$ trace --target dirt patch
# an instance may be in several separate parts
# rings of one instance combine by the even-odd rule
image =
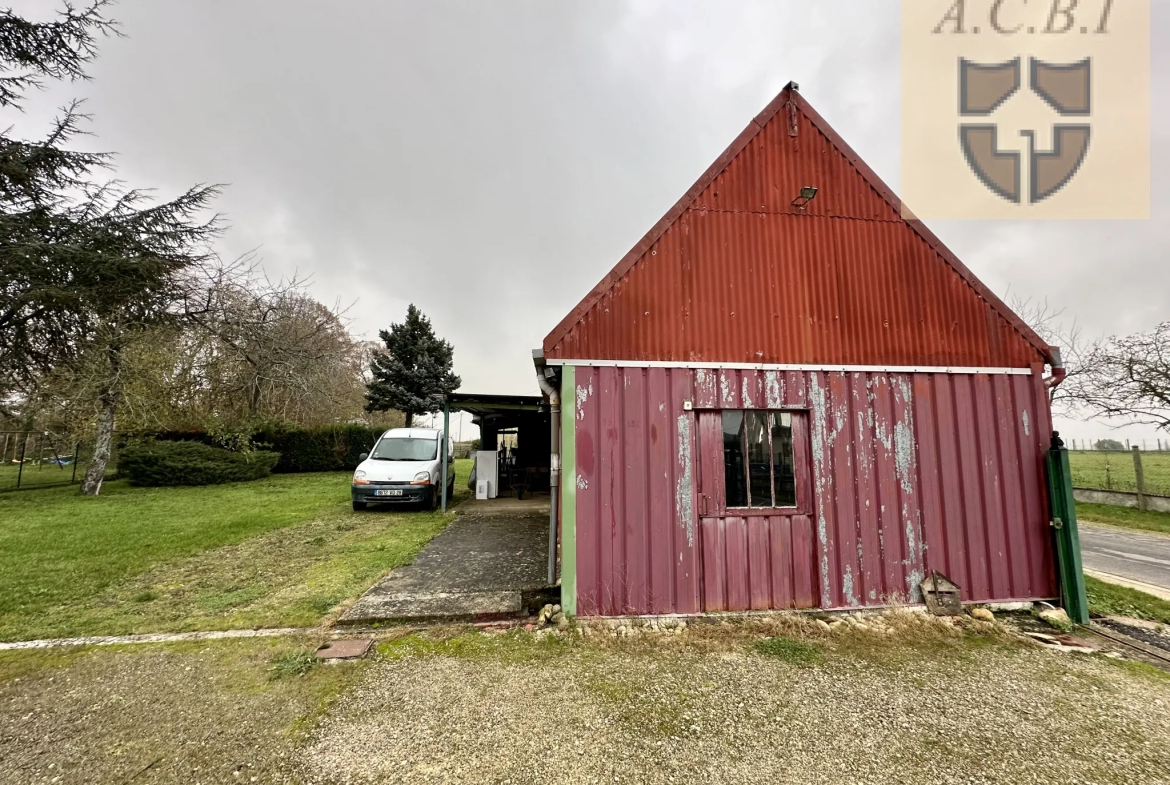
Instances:
[[[110,649],[3,652],[0,656],[0,782],[41,783],[159,783],[294,782],[289,762],[298,745],[346,682],[365,664],[287,668],[300,652],[311,652],[317,641],[292,639],[139,646]]]

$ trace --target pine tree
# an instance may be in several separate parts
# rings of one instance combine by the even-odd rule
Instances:
[[[452,372],[453,352],[451,344],[435,335],[429,319],[411,303],[404,324],[391,324],[389,331],[381,330],[378,335],[386,348],[373,354],[370,370],[373,378],[367,386],[367,412],[393,410],[404,412],[406,426],[411,427],[414,415],[428,414],[442,409],[445,395],[458,389],[462,380]]]
[[[215,187],[197,186],[169,202],[155,203],[147,191],[125,189],[115,180],[106,180],[113,161],[109,154],[75,151],[68,146],[85,117],[75,103],[68,105],[43,140],[27,141],[0,130],[0,403],[33,396],[52,373],[67,370],[88,372],[98,421],[93,451],[81,492],[97,496],[110,454],[122,392],[126,355],[132,344],[153,327],[174,323],[190,295],[195,272],[215,259],[208,244],[221,228],[218,219],[203,214],[218,191]],[[50,80],[80,80],[96,54],[98,37],[116,32],[115,23],[102,14],[110,0],[93,0],[80,10],[67,2],[52,21],[36,23],[0,8],[0,115],[19,111],[24,94]]]

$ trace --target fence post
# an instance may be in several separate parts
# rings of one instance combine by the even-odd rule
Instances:
[[[19,488],[21,484],[24,460],[27,447],[27,438],[21,441],[21,448],[18,466],[18,473],[16,487]]]
[[[1137,501],[1138,509],[1145,510],[1148,508],[1148,502],[1145,496],[1144,476],[1142,463],[1141,452],[1135,444],[1132,449],[1136,481],[1137,497]]]
[[[72,471],[71,484],[76,482],[77,465],[79,460],[79,442],[77,442],[73,453],[72,464]]]
[[[1064,607],[1072,621],[1079,624],[1087,624],[1089,619],[1076,516],[1068,454],[1058,432],[1053,431],[1051,447],[1047,454],[1046,462],[1051,518],[1050,524],[1054,529],[1056,560]]]

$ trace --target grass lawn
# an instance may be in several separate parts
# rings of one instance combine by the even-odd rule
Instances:
[[[376,509],[356,514],[349,508],[348,473],[277,475],[255,482],[191,488],[132,488],[123,481],[105,483],[100,497],[87,499],[71,486],[0,494],[0,640],[83,635],[268,626],[312,626],[341,602],[357,595],[387,570],[405,563],[451,519],[451,515]],[[457,461],[456,502],[465,496],[469,461]]]
[[[1085,581],[1090,613],[1096,615],[1118,615],[1150,620],[1170,625],[1170,602],[1140,591],[1108,583],[1086,575]]]
[[[1112,504],[1089,504],[1085,502],[1076,502],[1076,519],[1093,523],[1106,523],[1126,529],[1136,529],[1142,531],[1154,531],[1170,536],[1170,512],[1156,512],[1149,510],[1136,510],[1130,507],[1116,507]]]
[[[1070,451],[1069,458],[1074,487],[1092,489],[1107,489],[1133,492],[1137,490],[1135,470],[1132,455],[1124,452]],[[1146,493],[1170,496],[1170,452],[1142,452],[1142,459]]]
[[[1124,528],[1170,534],[1170,513],[1137,510],[1133,508],[1077,502],[1076,507],[1078,520],[1108,524]]]

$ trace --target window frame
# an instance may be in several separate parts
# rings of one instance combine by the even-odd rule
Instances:
[[[696,463],[699,501],[700,505],[699,517],[756,517],[804,515],[812,514],[813,501],[812,486],[811,411],[808,406],[781,406],[774,408],[703,407],[695,412],[700,419],[705,415],[712,418],[706,430],[700,425],[698,449],[701,457]],[[786,506],[732,506],[728,504],[722,423],[723,412],[791,414],[793,475],[795,504]],[[771,430],[769,427],[769,467],[774,501],[776,482]],[[750,501],[750,462],[745,459],[745,475]],[[741,426],[741,439],[746,439],[746,427]],[[746,458],[747,452],[745,442],[741,447]],[[715,440],[716,427],[719,439]]]

